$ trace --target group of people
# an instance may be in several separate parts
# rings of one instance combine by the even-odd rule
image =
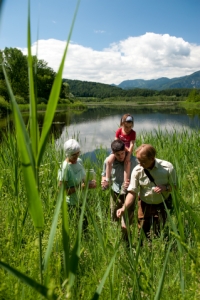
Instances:
[[[126,114],[121,118],[120,127],[116,132],[115,140],[111,144],[111,154],[104,160],[101,185],[103,190],[110,188],[110,207],[111,217],[113,221],[117,221],[121,218],[121,227],[124,239],[128,240],[128,233],[127,229],[133,221],[134,212],[137,206],[138,223],[138,227],[143,230],[146,237],[149,238],[151,230],[154,234],[158,235],[161,229],[165,224],[167,217],[167,210],[171,203],[171,191],[176,185],[176,174],[173,166],[170,162],[156,158],[156,150],[151,144],[143,144],[135,150],[136,156],[132,156],[137,133],[133,130],[134,122],[133,118],[130,114]],[[82,161],[79,157],[80,153],[80,145],[76,140],[71,139],[65,142],[64,147],[66,158],[59,171],[58,177],[60,184],[64,183],[67,191],[67,202],[71,205],[76,205],[78,200],[77,191],[85,188],[85,183],[86,173]],[[97,187],[96,181],[92,180],[87,183],[87,188],[92,189]],[[136,199],[138,204],[136,207]]]

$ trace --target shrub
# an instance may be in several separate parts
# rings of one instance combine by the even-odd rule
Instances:
[[[194,89],[189,93],[188,99],[187,97],[187,102],[200,102],[200,92],[198,90]]]
[[[24,98],[25,97],[23,97],[19,95],[15,95],[16,102],[19,104],[26,104],[26,102]]]
[[[71,101],[68,99],[59,99],[58,103],[61,104],[71,104]]]
[[[48,102],[48,100],[47,99],[42,97],[38,97],[37,99],[37,103],[40,104],[47,104]]]
[[[5,97],[0,96],[0,114],[4,114],[9,111],[10,113],[11,109],[10,104],[3,98]]]

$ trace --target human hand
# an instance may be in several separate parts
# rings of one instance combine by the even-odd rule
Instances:
[[[104,178],[101,182],[101,186],[103,190],[107,189],[109,186],[109,181],[106,181]]]
[[[85,187],[85,183],[83,181],[80,185],[81,189],[84,189]]]
[[[127,180],[123,183],[123,187],[126,189],[127,189],[130,183],[130,180],[129,179]]]
[[[89,186],[87,187],[91,188],[89,189],[96,188],[96,180],[93,180],[89,181]]]
[[[116,215],[119,219],[120,218],[123,216],[124,212],[124,205],[123,207],[117,210]]]
[[[159,194],[163,192],[164,191],[166,191],[166,186],[164,185],[159,185],[153,188],[154,192]]]

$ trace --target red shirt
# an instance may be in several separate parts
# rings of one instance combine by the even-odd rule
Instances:
[[[128,148],[130,147],[130,143],[131,141],[135,141],[136,139],[136,133],[132,128],[129,134],[123,134],[121,126],[119,129],[117,129],[115,137],[120,140],[124,142],[125,146]]]

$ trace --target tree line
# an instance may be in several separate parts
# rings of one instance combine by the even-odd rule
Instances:
[[[163,90],[159,91],[157,90],[138,88],[131,89],[125,90],[119,87],[112,85],[104,84],[100,83],[83,81],[77,80],[64,79],[63,81],[68,83],[69,84],[71,93],[76,97],[91,97],[103,99],[111,97],[141,97],[164,96],[162,95],[169,96],[184,97],[188,97],[189,93],[190,93],[191,89],[187,88],[178,88]]]
[[[116,86],[94,82],[90,82],[77,80],[64,79],[61,87],[59,103],[62,104],[69,104],[74,102],[78,98],[93,98],[101,100],[102,99],[118,100],[123,98],[127,101],[133,97],[148,97],[159,96],[184,97],[188,97],[190,94],[189,101],[192,102],[197,102],[199,98],[199,90],[194,91],[190,89],[186,88],[185,89],[181,88],[162,90],[161,91],[148,89],[137,88],[126,90]],[[5,48],[2,52],[0,49],[0,110],[9,110],[9,96],[2,68],[3,63],[15,97],[18,104],[29,104],[29,88],[27,55],[24,55],[18,48]],[[47,104],[56,73],[44,60],[40,60],[35,56],[33,56],[35,93],[38,104],[42,103]]]
[[[0,49],[0,103],[1,107],[4,106],[10,102],[9,96],[6,84],[2,67],[3,63],[15,97],[18,104],[29,104],[29,91],[28,68],[28,64],[27,55],[24,55],[19,49],[15,48],[5,48],[2,52]],[[56,74],[53,69],[49,67],[47,63],[43,60],[39,60],[36,56],[33,56],[34,76],[35,95],[37,95],[37,103],[47,103],[50,95],[51,90]],[[62,103],[69,98],[69,87],[67,83],[63,82],[61,87],[60,98],[61,103]]]

